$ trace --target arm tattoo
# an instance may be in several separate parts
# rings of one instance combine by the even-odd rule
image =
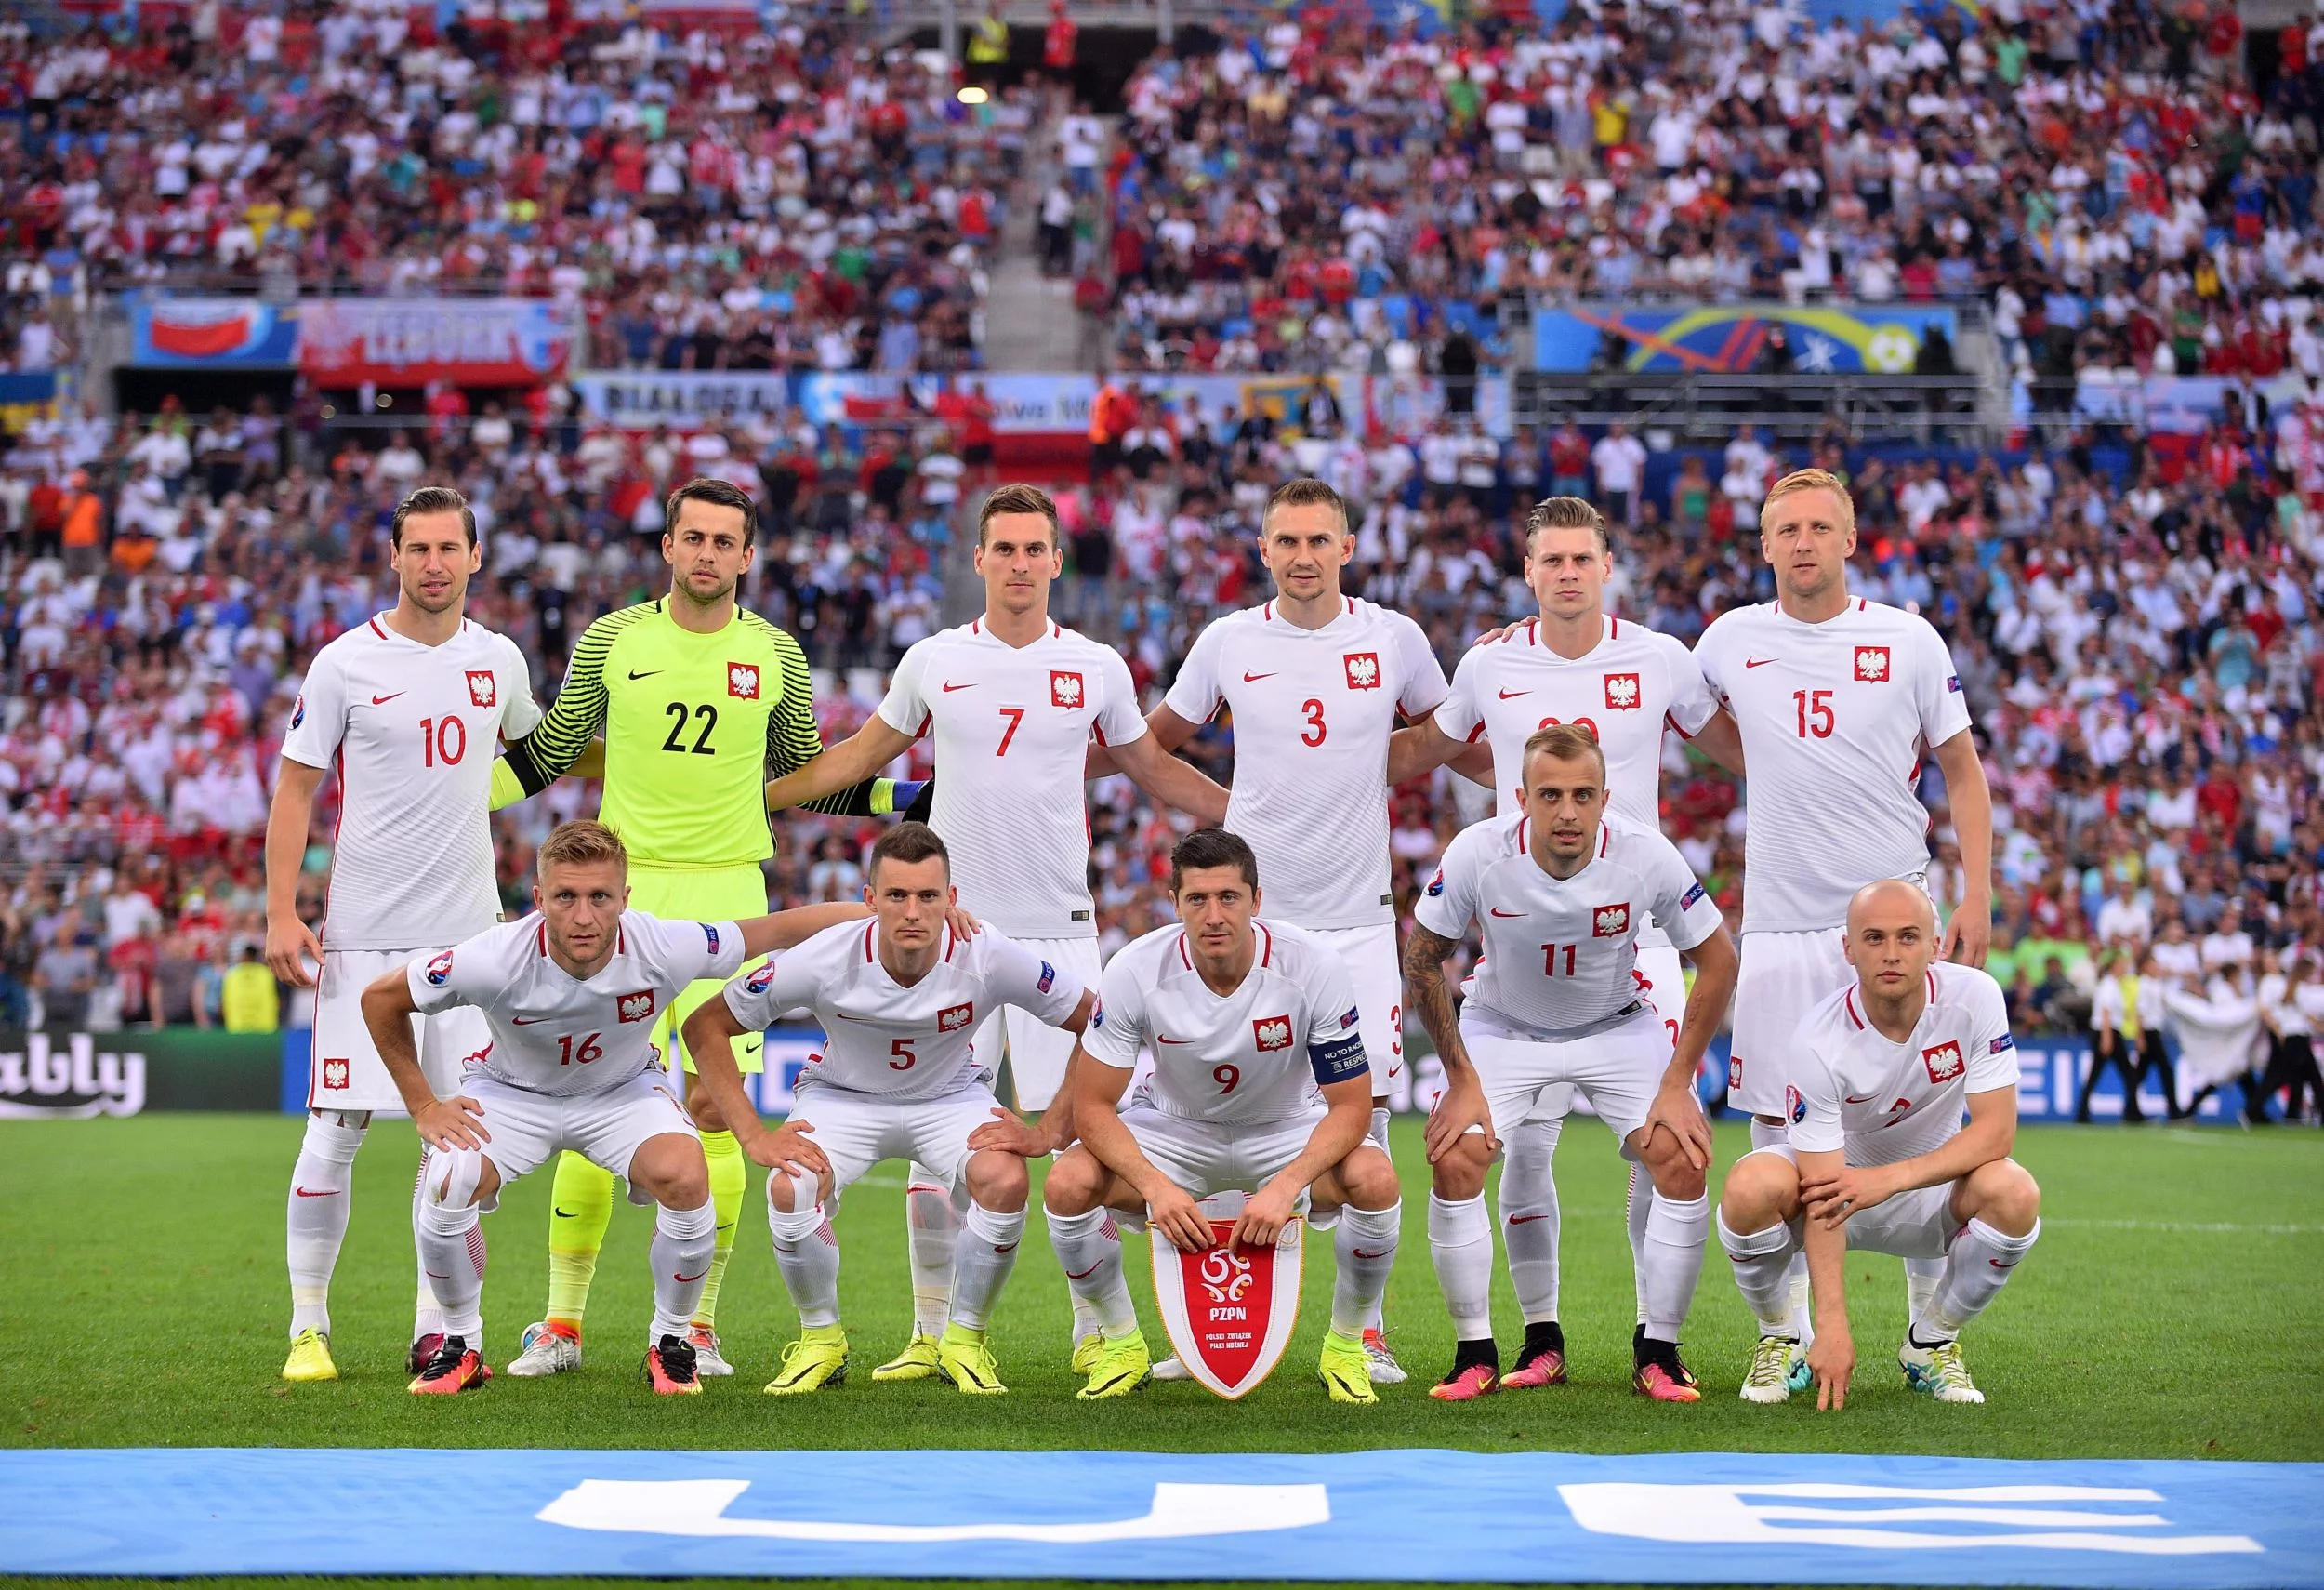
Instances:
[[[1453,1002],[1443,962],[1454,947],[1454,942],[1416,925],[1406,942],[1403,962],[1407,1007],[1417,1014],[1441,1055],[1451,1046],[1458,1029]]]

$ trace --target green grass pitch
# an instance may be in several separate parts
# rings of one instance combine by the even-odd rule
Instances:
[[[1094,1448],[1187,1451],[1453,1446],[1486,1451],[1832,1451],[2021,1457],[2324,1458],[2324,1424],[2298,1411],[2324,1407],[2324,1360],[2300,1346],[2324,1312],[2324,1139],[2304,1132],[2027,1128],[2017,1154],[2045,1186],[2045,1232],[2030,1260],[1966,1341],[1987,1406],[1942,1408],[1906,1391],[1893,1363],[1905,1295],[1895,1262],[1859,1254],[1849,1264],[1860,1366],[1846,1413],[1750,1407],[1736,1397],[1752,1331],[1714,1241],[1684,1345],[1707,1395],[1696,1407],[1650,1406],[1627,1385],[1633,1294],[1621,1221],[1622,1170],[1607,1133],[1575,1120],[1558,1156],[1565,1214],[1563,1304],[1575,1385],[1452,1407],[1423,1394],[1449,1360],[1449,1330],[1428,1262],[1424,1164],[1417,1121],[1398,1121],[1395,1145],[1406,1189],[1404,1243],[1388,1299],[1391,1341],[1415,1377],[1370,1410],[1331,1406],[1312,1376],[1330,1291],[1330,1242],[1311,1245],[1301,1330],[1271,1382],[1235,1406],[1182,1383],[1097,1406],[1074,1400],[1063,1280],[1036,1221],[994,1330],[1009,1397],[970,1398],[937,1382],[878,1386],[868,1376],[909,1330],[899,1164],[849,1193],[838,1224],[855,1372],[841,1389],[779,1401],[758,1394],[797,1327],[769,1252],[760,1178],[755,1174],[720,1321],[738,1374],[693,1399],[654,1399],[636,1375],[647,1315],[647,1211],[618,1208],[590,1307],[588,1368],[554,1382],[495,1381],[456,1399],[410,1398],[402,1363],[412,1294],[408,1201],[417,1140],[402,1121],[376,1127],[359,1161],[352,1226],[333,1293],[338,1384],[291,1387],[277,1378],[285,1345],[283,1201],[302,1124],[295,1117],[180,1115],[0,1127],[0,1441],[15,1447],[218,1444],[612,1448]],[[522,1181],[488,1218],[487,1361],[505,1362],[544,1302],[548,1174]],[[1167,1350],[1152,1308],[1142,1239],[1132,1239],[1130,1272],[1155,1355]],[[1504,1279],[1495,1316],[1507,1354],[1519,1330]],[[1720,1130],[1721,1170],[1747,1146],[1739,1126]]]

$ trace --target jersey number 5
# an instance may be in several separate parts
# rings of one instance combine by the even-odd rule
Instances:
[[[707,743],[717,725],[717,709],[712,705],[704,704],[690,708],[685,703],[670,702],[664,710],[673,721],[661,749],[671,752],[713,755],[716,749]],[[691,747],[682,742],[690,719],[700,723]]]

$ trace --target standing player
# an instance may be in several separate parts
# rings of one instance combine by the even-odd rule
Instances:
[[[479,1302],[486,1259],[479,1214],[495,1208],[500,1189],[561,1151],[579,1153],[628,1183],[632,1200],[661,1205],[651,1250],[655,1310],[644,1366],[658,1395],[699,1392],[691,1327],[715,1242],[715,1216],[696,1128],[667,1083],[656,1016],[691,982],[731,974],[746,957],[793,943],[833,921],[834,907],[722,922],[665,921],[628,908],[627,855],[609,827],[586,820],[561,825],[539,849],[535,894],[539,918],[508,922],[384,973],[362,993],[361,1009],[377,1052],[429,1146],[413,1215],[423,1266],[444,1320],[442,1340],[409,1386],[415,1394],[456,1394],[485,1381]],[[490,1034],[482,1051],[468,1057],[457,1097],[431,1095],[411,1039],[411,1019],[464,1008],[481,1014]]]
[[[1273,601],[1218,618],[1196,637],[1166,698],[1146,720],[1164,749],[1177,750],[1224,707],[1233,715],[1235,764],[1225,825],[1249,843],[1267,883],[1268,920],[1302,928],[1340,955],[1350,974],[1366,1053],[1372,1066],[1370,1138],[1386,1150],[1390,1082],[1401,1064],[1402,989],[1389,856],[1388,779],[1391,737],[1400,718],[1423,719],[1446,698],[1446,678],[1422,631],[1409,617],[1343,594],[1340,579],[1354,548],[1347,507],[1335,489],[1316,479],[1294,479],[1274,491],[1261,518],[1261,553],[1276,587]],[[1375,1318],[1366,1321],[1362,1338],[1375,1381],[1393,1385],[1405,1379]],[[1334,1236],[1340,1262],[1346,1265],[1353,1239],[1344,1226]]]
[[[1092,739],[1150,796],[1212,824],[1223,818],[1228,793],[1150,735],[1121,655],[1052,621],[1048,609],[1052,584],[1063,571],[1054,502],[1035,486],[1010,484],[993,492],[981,509],[975,563],[988,600],[980,618],[918,642],[901,658],[880,708],[855,735],[765,789],[769,808],[793,806],[868,777],[923,737],[932,740],[936,770],[929,823],[945,839],[963,907],[1087,987],[1100,971],[1094,904],[1089,889],[1089,832],[1083,779]],[[875,1379],[919,1379],[935,1371],[958,1217],[944,1179],[913,1168],[906,1215],[915,1282],[916,1332],[901,1356],[874,1371]],[[1074,1039],[1020,1008],[996,1004],[976,1033],[977,1052],[997,1062],[1005,1037],[1020,1109],[1049,1110],[1066,1077]],[[1043,1126],[1054,1148],[1072,1141],[1070,1111],[1053,1111]],[[1076,1342],[1095,1335],[1076,1320]]]
[[[1908,1384],[1945,1403],[1983,1403],[1960,1353],[1958,1334],[1990,1304],[2039,1237],[2040,1188],[2010,1157],[2016,1123],[2018,1066],[2001,988],[1984,970],[1939,962],[1934,907],[1914,883],[1891,879],[1864,886],[1850,904],[1842,946],[1853,981],[1812,1008],[1800,1027],[1789,1072],[1793,1108],[1789,1141],[1754,1149],[1730,1171],[1719,1211],[1719,1234],[1763,1333],[1741,1393],[1749,1402],[1784,1402],[1792,1392],[1787,1367],[1796,1347],[1786,1272],[1802,1252],[1811,1271],[1818,1331],[1807,1354],[1821,1408],[1843,1408],[1855,1360],[1844,1289],[1846,1251],[1863,1248],[1934,1264],[1937,1282],[1911,1317],[1903,1361]]]
[[[488,809],[497,740],[522,740],[540,721],[522,655],[511,640],[464,619],[465,589],[481,562],[474,516],[457,491],[423,486],[400,502],[390,522],[390,565],[400,581],[396,605],[325,644],[311,662],[286,735],[267,830],[268,964],[282,982],[316,988],[308,1120],[288,1200],[288,1260],[294,1305],[285,1380],[324,1381],[338,1377],[329,1348],[328,1287],[348,1226],[353,1161],[376,1110],[400,1108],[405,1101],[371,1040],[358,1006],[363,988],[387,969],[488,928],[498,917]],[[323,942],[297,919],[296,892],[318,786],[330,768],[340,774],[342,811],[336,840]],[[437,1095],[455,1091],[462,1060],[488,1046],[482,1022],[469,1013],[448,1013],[418,1022],[416,1063]],[[424,1361],[443,1328],[422,1274],[413,1335],[413,1358]]]
[[[1492,1242],[1481,1192],[1499,1142],[1554,1088],[1578,1089],[1654,1181],[1640,1280],[1647,1315],[1634,1344],[1634,1389],[1657,1400],[1695,1402],[1699,1395],[1677,1352],[1699,1271],[1710,1216],[1705,1179],[1713,1143],[1694,1090],[1694,1077],[1736,986],[1736,952],[1705,888],[1659,830],[1605,815],[1605,759],[1588,728],[1565,723],[1538,729],[1525,745],[1523,816],[1489,818],[1456,837],[1419,904],[1406,963],[1409,997],[1436,1044],[1446,1071],[1446,1092],[1426,1129],[1434,1178],[1430,1209],[1431,1249],[1457,1335],[1455,1364],[1432,1396],[1465,1401],[1496,1390],[1500,1371],[1488,1317]],[[1638,982],[1636,937],[1650,919],[1697,968],[1675,1044]],[[1474,922],[1483,944],[1472,989],[1456,1024],[1443,961]]]
[[[882,1159],[905,1155],[945,1190],[966,1196],[965,1240],[958,1242],[937,1369],[964,1394],[1004,1393],[986,1337],[987,1318],[1011,1270],[1023,1232],[1029,1185],[1025,1155],[1047,1151],[1047,1139],[997,1106],[992,1069],[974,1055],[971,1037],[980,1014],[1006,1005],[1078,1036],[1088,1022],[1092,998],[1072,975],[989,928],[965,939],[945,924],[955,898],[946,847],[931,828],[910,821],[888,829],[872,847],[867,892],[875,921],[832,928],[727,985],[723,998],[700,1006],[687,1023],[690,1050],[705,1057],[702,1074],[752,1159],[772,1167],[796,1157],[803,1169],[769,1177],[769,1216],[775,1258],[803,1325],[768,1394],[811,1393],[843,1380],[849,1354],[838,1310],[838,1248],[828,1219],[843,1191]],[[720,1040],[763,1029],[786,1010],[811,1008],[826,1033],[823,1049],[801,1077],[785,1133],[813,1133],[811,1148],[789,1151],[759,1123]]]
[[[1229,1189],[1251,1194],[1232,1233],[1235,1244],[1272,1246],[1304,1198],[1339,1216],[1356,1239],[1344,1246],[1318,1371],[1333,1401],[1377,1403],[1360,1332],[1378,1311],[1398,1244],[1402,1201],[1387,1154],[1367,1143],[1371,1088],[1355,1001],[1343,959],[1312,934],[1262,918],[1256,855],[1237,835],[1209,828],[1183,838],[1171,853],[1171,892],[1182,921],[1125,946],[1109,963],[1076,1066],[1074,1115],[1083,1141],[1057,1161],[1044,1186],[1050,1237],[1076,1299],[1095,1312],[1103,1332],[1081,1398],[1120,1396],[1146,1381],[1151,1363],[1124,1279],[1116,1212],[1146,1217],[1184,1252],[1212,1248],[1212,1231],[1195,1200]],[[1116,1105],[1145,1046],[1152,1045],[1155,1067],[1125,1112]]]
[[[763,915],[768,904],[761,864],[772,855],[772,836],[761,792],[767,775],[798,768],[822,752],[807,660],[793,637],[737,603],[735,588],[755,559],[756,508],[746,494],[723,480],[695,479],[667,497],[662,550],[674,574],[668,595],[601,616],[582,633],[556,700],[531,744],[514,749],[495,787],[500,801],[535,791],[573,767],[602,729],[605,781],[601,815],[635,855],[631,877],[639,908],[672,918],[721,921]],[[586,1300],[613,1205],[613,1177],[577,1154],[566,1154],[556,1170],[550,1229],[548,1309],[508,1372],[523,1377],[579,1368]],[[715,1306],[746,1181],[746,1164],[714,1100],[689,1081],[686,1105],[700,1127],[718,1214],[718,1238],[693,1337],[703,1374],[731,1374],[715,1338]],[[820,811],[872,815],[893,810],[897,794],[890,781],[865,779],[813,803]],[[656,1025],[664,1046],[694,1070],[679,1040],[684,1015],[720,990],[718,980],[703,980],[661,1009]],[[736,1056],[744,1071],[759,1069],[761,1037],[752,1034]]]
[[[1846,568],[1856,543],[1853,501],[1836,476],[1811,469],[1789,474],[1771,486],[1761,518],[1763,553],[1774,570],[1778,601],[1728,611],[1710,625],[1695,652],[1706,681],[1735,717],[1750,771],[1742,957],[1729,1068],[1730,1105],[1751,1114],[1755,1146],[1783,1140],[1796,1037],[1805,1013],[1852,981],[1842,949],[1848,902],[1861,885],[1883,878],[1925,881],[1931,817],[1916,793],[1923,757],[1933,753],[1945,780],[1965,877],[1965,894],[1946,933],[1946,956],[1982,967],[1990,935],[1991,802],[1959,679],[1943,640],[1922,616],[1849,595]],[[1908,1261],[1912,1318],[1926,1315],[1940,1268],[1934,1261]],[[1802,1344],[1812,1339],[1804,1259],[1792,1265],[1794,1329]],[[1795,1389],[1805,1385],[1805,1367],[1794,1366]]]
[[[1457,667],[1447,699],[1429,722],[1399,735],[1393,777],[1444,762],[1472,776],[1489,775],[1503,818],[1523,811],[1525,747],[1537,730],[1565,722],[1590,729],[1607,765],[1607,809],[1636,825],[1659,831],[1661,761],[1667,724],[1725,767],[1743,771],[1734,721],[1717,706],[1686,648],[1674,639],[1604,614],[1604,590],[1611,570],[1609,536],[1602,514],[1582,498],[1557,496],[1537,504],[1526,520],[1526,579],[1539,605],[1538,615],[1472,647]],[[1526,1335],[1515,1368],[1499,1382],[1503,1389],[1564,1384],[1565,1350],[1558,1312],[1560,1214],[1552,1160],[1573,1093],[1546,1091],[1534,1116],[1508,1127],[1499,1191],[1499,1222]],[[1675,1045],[1687,996],[1679,954],[1658,923],[1640,923],[1637,969],[1646,995]],[[1653,1188],[1643,1165],[1633,1161],[1627,1206],[1641,1327],[1646,1320],[1645,1245]]]

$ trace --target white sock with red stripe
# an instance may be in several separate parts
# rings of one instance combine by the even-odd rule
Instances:
[[[803,1197],[814,1189],[812,1178],[791,1178],[794,1199],[804,1205],[795,1212],[786,1212],[770,1203],[769,1219],[774,1254],[780,1273],[805,1328],[829,1327],[838,1323],[838,1283],[840,1252],[823,1203],[804,1204]],[[770,1176],[770,1191],[784,1179],[779,1173]]]
[[[1972,1219],[1951,1244],[1936,1298],[1928,1315],[1914,1319],[1913,1333],[1926,1343],[1954,1338],[1988,1305],[2038,1239],[2040,1227],[2037,1219],[2033,1230],[2022,1236],[2008,1236],[1979,1219]]]
[[[1331,1331],[1351,1339],[1360,1339],[1363,1331],[1378,1320],[1396,1251],[1400,1230],[1402,1205],[1400,1200],[1382,1211],[1366,1211],[1349,1207],[1342,1210],[1335,1235],[1337,1274],[1331,1316]]]
[[[1050,1241],[1077,1306],[1086,1306],[1094,1314],[1103,1335],[1118,1339],[1138,1330],[1136,1315],[1124,1278],[1122,1245],[1112,1210],[1102,1207],[1077,1215],[1046,1214]]]
[[[1676,1343],[1697,1285],[1710,1221],[1708,1195],[1683,1202],[1668,1199],[1657,1191],[1651,1191],[1641,1289],[1646,1300],[1645,1337],[1649,1340]]]
[[[1014,1267],[1026,1222],[1026,1212],[997,1212],[972,1201],[968,1205],[961,1239],[956,1245],[956,1265],[951,1288],[951,1321],[970,1330],[984,1331],[992,1306]]]
[[[478,1210],[473,1206],[449,1207],[423,1195],[415,1205],[415,1232],[423,1268],[443,1321],[443,1334],[463,1338],[469,1348],[482,1351],[481,1296],[487,1254]]]
[[[368,1130],[369,1112],[318,1111],[310,1113],[287,1201],[287,1262],[294,1305],[289,1332],[294,1339],[308,1328],[329,1333],[328,1287],[348,1227],[353,1161]]]
[[[907,1248],[912,1274],[916,1333],[932,1337],[940,1336],[950,1315],[957,1238],[961,1226],[960,1207],[934,1173],[915,1161],[909,1168],[906,1195]]]
[[[1626,1200],[1627,1231],[1633,1260],[1633,1273],[1637,1305],[1637,1322],[1646,1324],[1649,1315],[1646,1277],[1648,1227],[1654,1207],[1655,1190],[1644,1165],[1632,1160]],[[1706,1213],[1703,1228],[1708,1229],[1708,1217]]]
[[[1434,1268],[1459,1342],[1490,1339],[1490,1287],[1493,1252],[1492,1230],[1482,1194],[1464,1200],[1449,1201],[1431,1192],[1428,1228]]]
[[[717,1238],[716,1200],[706,1200],[698,1209],[681,1211],[660,1207],[649,1252],[654,1276],[654,1316],[648,1345],[657,1345],[666,1334],[686,1339],[706,1283]]]
[[[1498,1211],[1511,1274],[1524,1321],[1529,1325],[1559,1318],[1559,1246],[1561,1221],[1559,1202],[1552,1167],[1554,1149],[1562,1133],[1563,1119],[1546,1121],[1525,1120],[1513,1129],[1507,1142],[1498,1196]]]
[[[1761,1335],[1791,1336],[1796,1329],[1789,1301],[1786,1272],[1796,1253],[1797,1239],[1789,1225],[1781,1222],[1757,1231],[1738,1234],[1728,1226],[1721,1210],[1717,1216],[1717,1229],[1743,1298],[1757,1320]]]

